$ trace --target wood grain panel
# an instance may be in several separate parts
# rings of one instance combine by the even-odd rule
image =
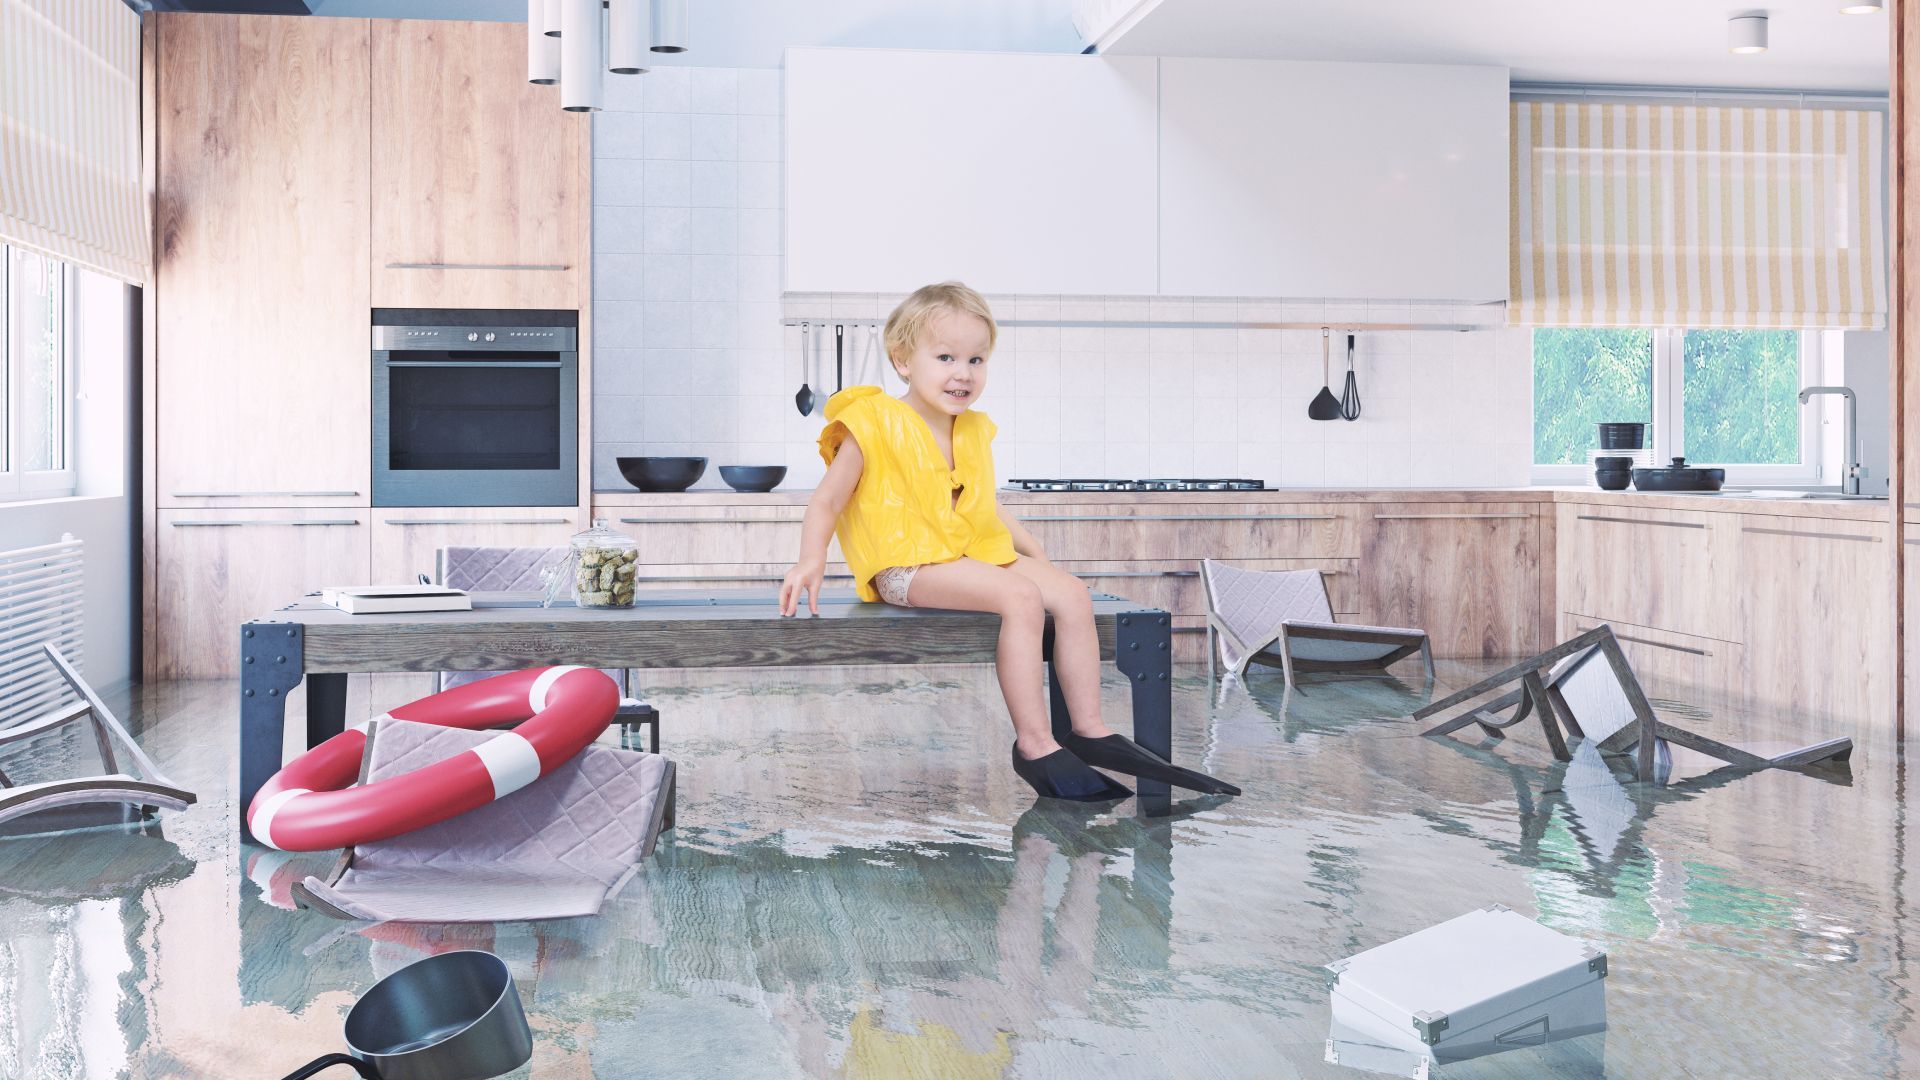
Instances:
[[[1352,512],[1340,507],[1308,504],[1247,504],[1185,509],[1173,506],[1116,503],[1070,507],[1022,508],[1017,515],[1053,561],[1107,560],[1119,556],[1144,560],[1251,559],[1274,558],[1334,559],[1355,557],[1359,552]]]
[[[1610,623],[1626,657],[1650,694],[1695,704],[1716,699],[1742,687],[1746,672],[1743,646],[1737,643],[1682,634],[1656,628],[1615,621]],[[1571,612],[1561,614],[1556,640],[1565,641],[1606,621]]]
[[[782,520],[770,516],[736,520],[689,517],[640,517],[628,516],[611,518],[610,526],[634,538],[639,546],[641,564],[649,566],[695,565],[713,563],[778,563],[784,561],[789,569],[800,554],[801,524],[797,518]],[[837,539],[829,542],[828,562],[841,561]]]
[[[369,488],[368,228],[368,27],[364,20],[157,13],[155,275],[153,417],[159,505],[366,505]],[[192,496],[196,492],[241,493],[214,500]]]
[[[1909,524],[1904,527],[1903,553],[1907,569],[1904,582],[1904,609],[1903,630],[1899,647],[1903,655],[1902,676],[1905,681],[1905,692],[1902,707],[1910,711],[1920,706],[1920,574],[1915,574],[1914,569],[1920,562],[1920,525]]]
[[[1598,618],[1730,641],[1743,640],[1738,615],[1726,592],[1738,581],[1738,528],[1747,515],[1642,509],[1606,504],[1568,504],[1558,507],[1556,567],[1560,608]]]
[[[415,581],[418,574],[434,575],[436,550],[448,546],[566,546],[571,536],[578,531],[577,507],[495,508],[469,507],[433,508],[381,508],[371,511],[371,563],[373,579],[383,584],[407,584]]]
[[[530,85],[525,80],[525,28],[516,23],[427,20],[372,20],[372,293],[374,306],[576,308],[588,276],[579,235],[587,193],[575,165],[589,136],[587,118],[560,109],[555,88]],[[435,264],[469,268],[409,269],[394,264]]]
[[[1134,561],[1073,561],[1056,564],[1085,581],[1093,591],[1124,597],[1182,616],[1205,616],[1207,607],[1198,561],[1183,560],[1163,563],[1149,563]],[[1322,570],[1336,615],[1350,615],[1363,609],[1364,599],[1357,559],[1253,559],[1236,561],[1232,564],[1245,569],[1277,571],[1315,569]]]
[[[1535,507],[1525,503],[1472,505],[1407,503],[1367,510],[1361,565],[1365,568],[1366,608],[1384,625],[1424,628],[1432,639],[1435,655],[1442,657],[1507,657],[1535,652],[1543,647],[1539,609],[1541,542]]]
[[[1828,523],[1753,515],[1739,519],[1740,586],[1728,597],[1743,626],[1747,676],[1752,692],[1765,699],[1797,702],[1808,709],[1893,730],[1892,689],[1892,564],[1884,529],[1856,523]]]
[[[326,586],[368,584],[368,515],[364,509],[288,508],[284,509],[170,509],[157,512],[157,590],[163,600],[156,611],[156,663],[153,678],[231,677],[237,673],[237,626],[268,607]]]

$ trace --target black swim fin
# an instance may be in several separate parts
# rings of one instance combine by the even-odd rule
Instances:
[[[1068,750],[1063,748],[1038,759],[1030,760],[1021,755],[1016,744],[1012,751],[1012,763],[1015,773],[1029,784],[1040,796],[1084,802],[1112,801],[1131,797],[1132,791],[1091,768]]]
[[[1206,774],[1174,765],[1122,735],[1116,733],[1097,739],[1071,734],[1062,743],[1081,760],[1090,765],[1209,794],[1241,795],[1240,787]]]

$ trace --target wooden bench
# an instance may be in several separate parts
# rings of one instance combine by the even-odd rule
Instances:
[[[709,592],[667,591],[644,593],[632,609],[492,605],[492,597],[477,593],[474,611],[352,616],[307,599],[240,625],[240,828],[245,839],[245,807],[280,766],[286,695],[306,680],[306,745],[311,748],[345,729],[347,673],[514,669],[559,664],[635,669],[824,666],[992,662],[1000,626],[997,615],[862,603],[848,596],[822,599],[818,617],[782,618],[772,592],[745,589]],[[1130,681],[1134,740],[1171,761],[1172,626],[1169,612],[1095,593],[1094,608],[1103,659],[1113,659]],[[1158,817],[1171,811],[1168,786],[1142,779],[1135,784],[1141,814]],[[1070,729],[1057,677],[1050,677],[1051,714],[1056,736]],[[1050,676],[1052,627],[1044,638]]]

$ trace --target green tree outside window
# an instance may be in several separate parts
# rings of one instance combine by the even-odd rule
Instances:
[[[1573,328],[1535,330],[1533,339],[1534,369],[1535,463],[1544,465],[1587,464],[1589,451],[1597,445],[1597,422],[1652,421],[1653,331],[1638,329]]]

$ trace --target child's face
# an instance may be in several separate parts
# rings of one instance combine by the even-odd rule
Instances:
[[[986,322],[973,314],[945,310],[936,313],[925,325],[909,356],[891,358],[896,371],[909,382],[909,396],[940,412],[956,416],[968,409],[983,393],[988,375],[989,332]]]

